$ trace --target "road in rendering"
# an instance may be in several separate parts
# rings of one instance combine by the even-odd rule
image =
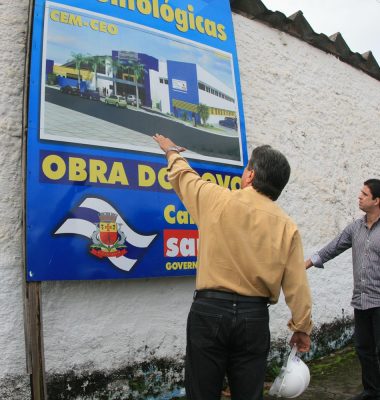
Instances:
[[[181,123],[148,111],[139,111],[134,108],[120,108],[106,104],[100,101],[92,101],[76,96],[63,93],[55,89],[47,87],[45,90],[45,101],[124,127],[138,132],[145,135],[152,136],[156,133],[161,133],[169,137],[175,142],[185,147],[189,150],[206,156],[240,161],[239,137],[231,137],[215,134],[199,129],[185,125]]]

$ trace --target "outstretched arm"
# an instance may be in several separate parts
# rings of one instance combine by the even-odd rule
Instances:
[[[304,262],[305,270],[313,266],[320,268],[324,268],[324,263],[334,258],[346,250],[352,247],[352,239],[354,227],[356,222],[354,222],[346,226],[344,230],[329,243],[327,245],[317,252]]]
[[[195,223],[199,226],[202,219],[201,214],[208,215],[210,208],[215,208],[221,201],[220,193],[229,190],[214,183],[202,179],[199,175],[179,153],[186,150],[183,146],[178,146],[170,139],[160,134],[156,134],[152,137],[165,153],[168,160],[168,179],[174,190],[191,215]]]

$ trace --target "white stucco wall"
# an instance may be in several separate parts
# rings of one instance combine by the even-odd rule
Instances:
[[[295,38],[235,14],[234,19],[244,103],[248,142],[252,146],[268,143],[282,151],[288,156],[293,170],[290,182],[280,202],[300,226],[307,256],[324,244],[357,215],[357,195],[363,181],[380,171],[379,126],[380,82]],[[43,312],[46,367],[48,373],[63,372],[69,369],[109,369],[155,357],[183,357],[185,345],[185,324],[194,286],[194,278],[88,282],[46,282],[42,284]],[[8,377],[24,376],[26,386],[22,299],[22,208],[21,129],[23,73],[28,0],[0,2],[0,135],[1,139],[0,156],[0,210],[2,222],[0,226],[0,347],[0,393],[5,393]],[[350,300],[352,284],[350,254],[347,253],[329,264],[324,271],[312,270],[309,274],[315,304],[313,314],[316,326],[342,316],[342,311],[351,316]],[[282,303],[271,308],[272,337],[276,339],[288,336],[286,325],[289,313]]]
[[[288,156],[292,169],[291,179],[279,202],[298,224],[302,235],[306,258],[324,245],[357,216],[361,215],[357,205],[357,197],[364,181],[372,177],[379,178],[380,154],[379,142],[380,138],[380,82],[327,54],[291,36],[236,14],[234,18],[235,34],[237,42],[248,141],[250,146],[254,146],[268,143],[282,151]],[[316,326],[344,315],[352,315],[350,304],[352,289],[352,272],[351,255],[348,251],[326,265],[324,270],[311,269],[309,275],[314,302],[313,316]],[[274,307],[272,311],[272,328],[275,335],[284,335],[283,324],[288,315],[285,307]]]
[[[16,2],[0,2],[0,144],[0,194],[0,213],[1,217],[0,238],[0,360],[0,388],[2,378],[7,374],[19,374],[25,370],[25,358],[23,324],[22,289],[22,228],[21,224],[22,206],[22,188],[21,151],[23,78],[25,51],[25,34],[27,26],[28,8],[28,0]]]

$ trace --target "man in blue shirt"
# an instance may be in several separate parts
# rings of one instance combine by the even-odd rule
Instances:
[[[359,208],[366,214],[350,224],[333,240],[309,259],[305,261],[305,268],[313,266],[323,269],[323,264],[349,248],[352,248],[354,287],[352,300],[351,304],[354,308],[355,334],[355,345],[362,369],[362,382],[364,391],[353,398],[355,400],[380,400],[380,220],[380,179],[368,179],[364,184],[359,196]]]

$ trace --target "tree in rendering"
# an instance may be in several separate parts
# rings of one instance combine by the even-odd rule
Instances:
[[[101,66],[105,65],[105,57],[99,56],[89,56],[87,57],[86,58],[86,62],[90,65],[92,70],[94,74],[95,80],[95,90],[97,90],[97,75],[98,67]]]
[[[117,93],[117,82],[116,84],[117,75],[118,71],[122,69],[123,68],[123,64],[121,64],[119,60],[114,58],[108,57],[108,60],[110,60],[112,69],[113,81],[113,94],[116,95]]]
[[[78,89],[80,89],[80,84],[81,80],[80,69],[81,65],[85,60],[86,57],[82,54],[80,53],[76,53],[72,52],[71,54],[74,62],[75,62],[75,67],[78,72]]]
[[[203,125],[205,125],[209,117],[210,113],[209,107],[207,105],[200,103],[197,107],[197,111],[202,121]]]
[[[139,107],[139,97],[138,86],[138,82],[143,76],[145,72],[145,68],[144,65],[137,61],[133,61],[129,64],[129,68],[133,71],[134,83],[135,83],[136,99],[136,105],[138,109]]]

